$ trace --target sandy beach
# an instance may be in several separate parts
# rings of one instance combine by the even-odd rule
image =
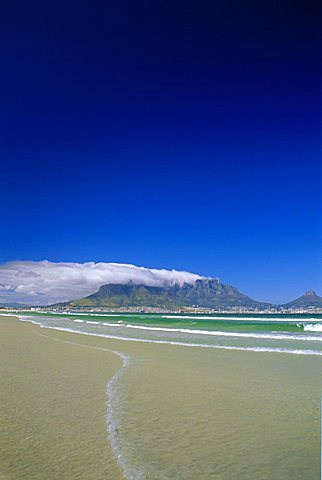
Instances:
[[[106,416],[106,385],[108,381],[122,365],[121,359],[109,352],[67,343],[65,341],[82,343],[82,336],[55,331],[43,330],[31,324],[20,322],[12,317],[0,317],[0,358],[1,403],[0,478],[5,480],[84,479],[119,479],[123,478],[119,467],[107,438]],[[53,341],[50,337],[63,341]]]
[[[284,354],[230,351],[118,340],[47,329],[9,317],[0,317],[1,404],[0,409],[2,432],[0,447],[0,478],[5,480],[34,479],[119,479],[123,478],[153,480],[256,480],[317,480],[319,473],[320,397],[322,374],[320,357]],[[113,387],[113,414],[117,427],[114,432],[117,452],[108,438],[106,418],[107,408],[106,384],[121,371],[123,375]],[[130,360],[129,368],[122,369],[122,358],[104,349],[110,349],[126,354]],[[122,470],[114,453],[120,453]]]

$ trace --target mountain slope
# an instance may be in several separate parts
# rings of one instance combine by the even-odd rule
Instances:
[[[317,307],[322,308],[322,297],[318,295],[312,290],[308,290],[308,291],[303,294],[303,295],[296,299],[283,305],[282,306],[286,308],[300,308]]]
[[[249,307],[267,307],[269,304],[260,303],[241,293],[234,287],[220,283],[218,279],[204,279],[198,280],[194,283],[184,283],[181,287],[179,284],[156,287],[129,283],[124,285],[118,284],[109,284],[101,286],[97,292],[82,299],[71,302],[67,305],[71,307],[142,307],[175,308],[184,306],[215,307],[221,308],[234,306]]]

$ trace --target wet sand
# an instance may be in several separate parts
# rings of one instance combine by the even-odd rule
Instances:
[[[108,440],[106,422],[106,385],[108,381],[122,365],[122,360],[113,353],[52,340],[51,338],[78,342],[80,336],[57,331],[45,330],[31,324],[20,322],[12,317],[0,317],[0,385],[1,397],[0,408],[1,428],[0,451],[0,476],[1,480],[99,479],[122,479],[123,477]],[[38,334],[46,334],[45,338]]]
[[[322,363],[320,357],[264,353],[220,351],[207,349],[152,345],[139,351],[136,345],[131,344],[125,351],[131,350],[133,365],[125,372],[122,381],[126,388],[119,392],[118,399],[121,411],[119,424],[120,442],[124,447],[123,453],[135,472],[143,471],[145,480],[304,480],[318,480],[320,473],[320,396],[322,381]]]
[[[105,419],[106,409],[106,383],[122,365],[121,358],[96,348],[109,348],[126,353],[132,361],[114,388],[114,418],[117,422],[116,440],[125,462],[129,478],[151,480],[304,480],[317,480],[320,473],[320,395],[322,383],[322,362],[320,357],[264,353],[230,351],[122,341],[45,329],[9,318],[0,320],[1,348],[1,391],[6,393],[0,412],[6,431],[0,447],[0,478],[9,479],[121,479],[122,475],[107,439]]]

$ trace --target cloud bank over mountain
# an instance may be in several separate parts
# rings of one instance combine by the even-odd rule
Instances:
[[[172,284],[194,283],[197,279],[206,278],[195,274],[183,271],[159,269],[153,269],[127,264],[95,262],[80,263],[64,262],[56,263],[45,260],[40,262],[28,261],[15,261],[0,265],[0,303],[7,303],[19,302],[32,305],[43,305],[76,299],[95,292],[101,285],[110,283],[117,284],[126,284],[131,281],[136,284],[142,284],[150,286],[160,286],[167,283]]]

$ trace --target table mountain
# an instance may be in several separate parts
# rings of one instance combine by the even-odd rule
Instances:
[[[73,307],[148,307],[167,308],[189,307],[194,306],[214,308],[223,308],[236,306],[252,308],[259,307],[263,308],[269,306],[269,304],[258,302],[243,294],[234,287],[223,284],[217,279],[200,279],[193,283],[175,284],[166,284],[162,286],[148,286],[141,284],[135,284],[131,282],[127,284],[109,284],[101,286],[97,292],[82,299],[70,302],[66,305]]]

